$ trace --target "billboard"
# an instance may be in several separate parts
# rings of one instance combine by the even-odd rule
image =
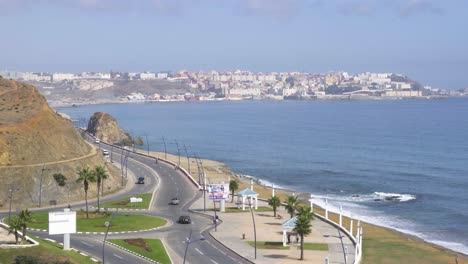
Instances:
[[[208,187],[209,199],[212,200],[219,200],[228,199],[229,195],[229,184],[225,184],[224,183],[220,184],[209,184]]]
[[[64,234],[69,234],[76,233],[76,212],[64,212],[61,211],[57,212],[49,212],[49,235]]]

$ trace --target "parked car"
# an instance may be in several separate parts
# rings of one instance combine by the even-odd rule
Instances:
[[[190,224],[191,222],[190,216],[186,215],[182,215],[184,216],[180,216],[178,222],[181,224]]]
[[[100,143],[100,140],[99,139],[95,139],[95,143],[98,144]]]
[[[144,184],[145,182],[144,183],[145,178],[143,177],[139,177],[137,183],[138,184]]]
[[[180,202],[178,198],[172,198],[171,203],[173,205],[178,205],[179,203]]]
[[[107,150],[102,150],[103,155],[105,156],[109,155],[109,151]]]

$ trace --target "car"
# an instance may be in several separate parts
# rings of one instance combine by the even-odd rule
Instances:
[[[109,151],[107,150],[102,150],[103,155],[105,156],[109,155]]]
[[[95,143],[98,144],[100,143],[100,140],[99,139],[95,139]]]
[[[179,203],[180,202],[178,198],[172,198],[171,203],[173,205],[178,205]]]
[[[139,177],[137,183],[138,184],[144,184],[144,182],[145,178],[143,177]]]
[[[184,216],[180,216],[178,222],[181,224],[190,224],[191,222],[190,216],[186,215],[182,215]]]

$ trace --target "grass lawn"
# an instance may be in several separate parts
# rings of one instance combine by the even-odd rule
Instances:
[[[120,199],[105,203],[101,203],[100,206],[102,208],[123,208],[130,209],[134,208],[141,209],[145,209],[149,208],[149,204],[151,200],[152,196],[152,193],[145,193],[147,194],[142,194],[136,195],[133,197],[142,198],[142,202],[140,203],[130,203],[130,197]],[[94,207],[97,207],[97,204],[95,204]]]
[[[169,257],[162,243],[159,239],[143,239],[140,238],[136,239],[112,239],[108,241],[116,244],[139,254],[159,262],[163,264],[170,264],[171,262]]]
[[[52,263],[60,261],[61,262],[68,261],[75,264],[95,264],[95,262],[91,261],[89,257],[82,256],[77,252],[71,250],[69,251],[64,251],[60,245],[35,237],[32,238],[41,244],[41,245],[32,247],[20,249],[0,249],[0,263],[14,263],[15,256],[25,255],[30,256],[34,256],[39,258],[46,263]]]
[[[167,221],[161,218],[144,215],[133,214],[117,213],[114,218],[109,232],[131,231],[154,228],[165,225]],[[89,214],[90,218],[86,220],[86,216],[85,212],[77,212],[77,231],[86,232],[106,232],[105,222],[110,220],[112,216],[105,217],[104,213],[99,215],[92,213]],[[48,212],[36,212],[32,214],[33,221],[27,226],[30,228],[41,229],[48,230]]]
[[[328,251],[328,244],[320,243],[304,243],[304,250],[311,250],[324,251]],[[300,249],[300,246],[298,246],[297,249]]]
[[[263,241],[257,241],[257,249],[273,249],[286,250],[290,249],[289,245],[284,247],[282,242]],[[255,241],[247,241],[247,242],[250,246],[255,247],[254,242]]]
[[[455,263],[455,257],[457,254],[448,250],[426,243],[419,239],[410,237],[389,229],[365,223],[363,223],[363,264],[384,264],[401,263],[424,264],[428,263],[435,264],[440,264]],[[468,257],[458,253],[458,264],[468,264]],[[329,218],[336,222],[340,221],[338,215],[329,212]],[[343,216],[343,225],[349,229],[349,218]],[[323,210],[314,207],[314,212],[318,212],[323,215]],[[356,227],[356,221],[354,221],[354,227]]]

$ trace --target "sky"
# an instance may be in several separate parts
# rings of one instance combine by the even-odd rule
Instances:
[[[146,71],[173,71],[186,70],[203,71],[246,70],[256,72],[274,72],[295,71],[317,73],[336,71],[346,71],[355,74],[361,72],[388,72],[404,74],[422,83],[433,87],[455,89],[468,88],[468,1],[464,0],[0,0],[0,70],[44,72],[123,71],[133,72]]]

